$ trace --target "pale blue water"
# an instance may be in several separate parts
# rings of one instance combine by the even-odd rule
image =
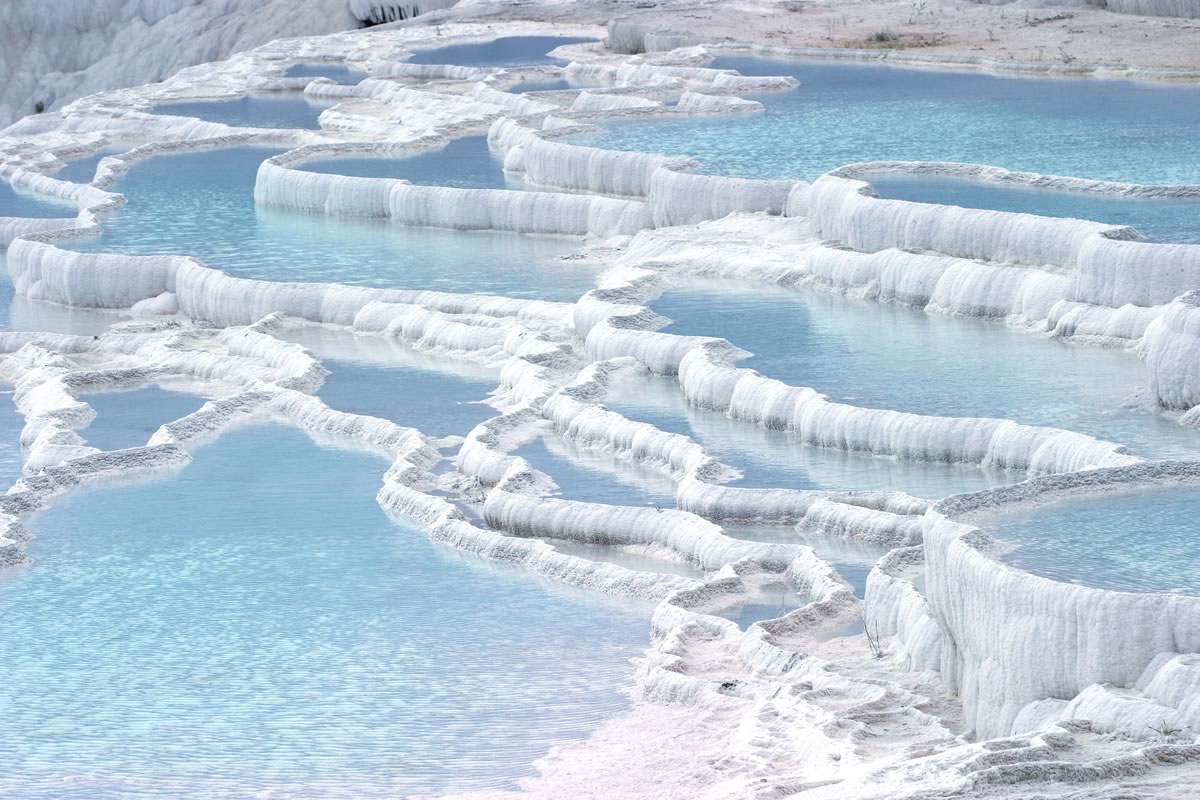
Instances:
[[[233,99],[172,102],[160,104],[150,109],[151,113],[188,117],[240,127],[300,129],[319,129],[319,115],[331,104],[311,101],[302,96],[288,95],[261,95]]]
[[[509,93],[520,94],[542,91],[564,91],[582,88],[582,85],[573,82],[564,78],[564,79],[541,81],[531,81],[519,83],[507,90]]]
[[[415,64],[444,64],[488,68],[494,68],[565,63],[546,54],[563,45],[597,41],[591,38],[542,36],[514,36],[500,38],[486,42],[452,45],[415,52],[408,61]]]
[[[127,317],[117,312],[69,307],[15,296],[15,291],[7,271],[5,251],[0,250],[0,330],[25,331],[38,331],[84,335],[96,335],[114,323]]]
[[[51,218],[73,218],[79,210],[75,205],[21,189],[15,189],[8,181],[0,180],[0,217]]]
[[[489,150],[486,136],[479,135],[453,139],[443,148],[403,158],[347,158],[301,164],[300,169],[313,172],[368,177],[403,179],[415,184],[477,188],[513,188],[503,173],[503,161]]]
[[[57,179],[81,183],[91,183],[94,179],[99,162],[105,157],[124,152],[124,148],[116,148],[105,149],[86,157],[70,160],[54,175]]]
[[[1200,491],[1195,487],[1153,489],[1108,496],[1090,495],[996,516],[980,523],[982,528],[997,539],[1017,545],[1001,559],[1026,571],[1056,580],[1122,591],[1181,591],[1191,594],[1200,593]]]
[[[766,105],[766,113],[676,120],[640,120],[609,124],[600,134],[586,138],[587,143],[618,149],[691,155],[703,161],[706,173],[760,178],[810,180],[831,169],[854,162],[882,160],[934,160],[979,163],[1050,174],[1141,183],[1200,183],[1200,164],[1194,156],[1200,121],[1200,87],[1099,80],[1033,79],[906,69],[884,66],[726,57],[715,60],[714,67],[736,69],[746,74],[793,75],[803,83],[795,90],[755,97]]]
[[[536,581],[530,576],[438,548],[415,526],[390,522],[373,500],[387,462],[363,453],[319,448],[298,432],[273,427],[237,431],[198,452],[195,462],[173,478],[70,495],[33,520],[32,567],[8,573],[0,584],[0,612],[6,621],[0,776],[0,794],[23,798],[238,797],[394,797],[420,792],[512,785],[550,745],[586,735],[607,716],[627,707],[628,660],[647,646],[648,611]]]
[[[929,415],[999,417],[1029,424],[1061,427],[1129,445],[1139,454],[1159,458],[1200,456],[1200,435],[1151,410],[1143,394],[1147,380],[1143,365],[1132,352],[1082,347],[1029,334],[1004,325],[927,313],[892,305],[849,300],[822,293],[778,290],[763,285],[736,292],[727,285],[699,284],[664,295],[653,308],[674,321],[667,332],[721,336],[756,355],[740,364],[792,385],[812,387],[838,401],[866,407],[891,409]]]
[[[20,442],[20,436],[25,420],[17,411],[13,401],[13,388],[11,384],[0,383],[0,483],[3,487],[0,492],[6,491],[20,477],[23,458]]]
[[[892,548],[855,542],[794,526],[744,525],[722,525],[725,532],[732,537],[752,541],[771,543],[798,544],[811,547],[818,557],[831,563],[841,577],[849,583],[859,598],[864,597],[868,575],[881,558]]]
[[[305,63],[293,65],[286,70],[285,77],[329,78],[339,84],[348,85],[355,85],[368,76],[366,73],[357,70],[353,70],[343,64],[329,63]]]
[[[104,230],[98,239],[73,240],[65,244],[73,249],[134,254],[182,254],[194,256],[233,275],[277,281],[317,281],[381,287],[414,288],[575,301],[594,284],[595,267],[555,260],[580,246],[574,239],[491,232],[468,232],[398,226],[386,221],[325,217],[256,207],[252,196],[259,163],[280,151],[258,148],[234,148],[223,150],[158,157],[139,163],[113,189],[127,195],[128,205],[104,221]]]
[[[97,417],[80,433],[89,445],[104,450],[112,450],[144,446],[161,425],[181,418],[198,410],[205,402],[205,397],[166,389],[158,386],[150,386],[132,390],[86,394],[79,397],[96,411]]]
[[[467,363],[421,354],[383,336],[359,336],[343,331],[312,326],[291,331],[280,338],[300,344],[313,351],[330,373],[317,393],[328,406],[341,411],[387,419],[404,426],[416,427],[428,436],[465,435],[478,424],[497,415],[498,411],[483,402],[499,383],[499,371]]]
[[[784,583],[766,585],[745,600],[745,602],[715,612],[716,615],[734,621],[743,631],[756,622],[778,618],[806,604],[809,600],[801,596]]]
[[[650,423],[662,430],[689,436],[722,462],[740,470],[744,476],[727,485],[760,488],[855,490],[897,490],[930,499],[1015,482],[1024,476],[1020,472],[977,468],[964,465],[912,461],[810,446],[788,432],[769,430],[710,411],[689,406],[673,378],[632,377],[614,382],[602,403],[632,420]]]
[[[623,506],[651,506],[667,509],[675,508],[674,483],[661,473],[640,467],[607,455],[575,447],[552,435],[529,442],[513,451],[513,455],[522,457],[533,467],[551,476],[560,489],[556,496],[569,500]]]
[[[866,177],[882,197],[966,207],[1037,214],[1042,216],[1074,218],[1135,227],[1146,240],[1159,242],[1200,243],[1200,199],[1130,199],[1076,192],[1055,191],[997,184],[951,177],[887,175],[880,174]]]

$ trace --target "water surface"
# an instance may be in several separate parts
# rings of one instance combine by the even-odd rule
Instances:
[[[1200,491],[1195,487],[1154,489],[1102,496],[1090,495],[986,518],[978,524],[991,535],[1016,547],[1001,558],[1018,568],[1055,580],[1123,591],[1180,591],[1190,594],[1200,594]]]
[[[415,64],[442,64],[488,68],[494,68],[567,63],[562,60],[549,57],[548,53],[563,45],[598,41],[591,38],[551,36],[511,36],[485,42],[460,44],[416,51],[408,61]]]
[[[150,109],[151,113],[189,117],[239,127],[298,129],[319,129],[319,115],[331,104],[313,102],[302,96],[286,95],[263,95],[220,100],[174,101],[157,105]]]
[[[177,475],[137,485],[86,491],[60,500],[33,521],[32,566],[8,573],[0,583],[0,612],[7,621],[0,743],[7,755],[0,769],[0,793],[27,798],[228,797],[232,796],[385,797],[458,789],[511,786],[550,745],[587,735],[605,717],[627,706],[628,660],[647,645],[648,610],[598,599],[435,546],[419,528],[389,521],[373,499],[388,463],[365,453],[321,448],[296,431],[273,427],[236,431],[197,453],[196,461]]]

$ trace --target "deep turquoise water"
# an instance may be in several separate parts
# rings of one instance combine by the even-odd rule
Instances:
[[[436,48],[416,51],[408,61],[415,64],[445,64],[489,68],[493,68],[565,63],[546,54],[562,45],[596,41],[590,38],[545,36],[514,36],[500,38],[486,42],[452,45]]]
[[[8,181],[0,180],[0,217],[53,218],[73,218],[79,210],[74,204],[65,203],[52,198],[23,190],[16,190]]]
[[[205,402],[206,397],[165,389],[159,386],[151,386],[127,391],[82,394],[80,398],[97,412],[96,418],[80,433],[89,445],[104,450],[112,450],[144,446],[161,425],[181,418],[198,410]]]
[[[883,197],[967,207],[1037,214],[1043,216],[1076,218],[1135,227],[1145,240],[1181,243],[1200,243],[1200,199],[1128,199],[1076,192],[1052,191],[947,177],[882,175],[866,177]]]
[[[263,95],[224,100],[177,101],[159,104],[151,109],[151,113],[188,117],[240,127],[303,129],[319,129],[319,115],[331,104],[313,102],[301,96],[289,95]]]
[[[915,462],[808,445],[788,432],[770,430],[717,413],[688,406],[674,378],[632,377],[613,382],[603,404],[635,421],[651,423],[662,430],[685,435],[700,443],[712,457],[740,470],[744,476],[728,485],[755,488],[823,489],[838,490],[896,490],[931,499],[1019,481],[1024,473],[933,462]]]
[[[297,167],[307,171],[357,176],[402,179],[415,184],[477,188],[513,188],[520,183],[505,180],[502,160],[491,153],[487,144],[487,136],[464,137],[452,140],[443,148],[403,158],[364,158],[342,159],[305,163]]]
[[[1194,157],[1196,133],[1200,128],[1200,87],[1099,80],[1032,79],[811,61],[776,61],[746,57],[722,57],[711,66],[736,69],[745,74],[796,76],[803,84],[795,90],[755,97],[766,105],[766,113],[674,120],[639,120],[611,124],[586,142],[617,149],[692,155],[702,160],[708,173],[760,178],[813,179],[833,168],[859,161],[910,160],[971,162],[1050,174],[1143,183],[1200,183],[1200,165]]]
[[[1017,546],[1002,557],[1004,561],[1032,573],[1057,580],[1123,591],[1182,591],[1192,595],[1200,592],[1200,492],[1196,487],[1153,489],[1114,495],[1081,497],[988,518],[978,524],[991,536]]]
[[[1029,334],[1008,326],[923,312],[892,305],[855,301],[815,292],[776,290],[760,285],[740,292],[724,284],[697,284],[669,293],[653,304],[655,310],[675,321],[666,332],[721,336],[756,355],[741,364],[793,385],[812,387],[836,400],[860,406],[946,416],[987,416],[1011,419],[1028,424],[1061,427],[1129,445],[1140,455],[1160,458],[1200,456],[1200,432],[1184,428],[1148,407],[1144,366],[1132,352],[1083,347]]]
[[[6,621],[0,776],[0,794],[29,798],[228,797],[235,796],[376,797],[509,784],[555,743],[584,736],[605,717],[627,706],[628,659],[646,647],[649,611],[595,598],[438,547],[413,525],[391,523],[373,500],[387,463],[364,453],[318,447],[295,430],[271,427],[238,430],[199,452],[194,463],[172,478],[69,495],[33,521],[32,567],[7,574],[0,583],[0,612]]]
[[[342,64],[328,63],[307,63],[291,65],[285,73],[285,77],[329,78],[339,84],[350,85],[356,84],[367,77],[366,73],[351,69]]]
[[[137,164],[113,189],[127,195],[128,205],[106,220],[100,238],[67,242],[73,249],[134,254],[185,254],[237,276],[279,281],[315,281],[384,287],[413,288],[574,301],[593,285],[595,267],[555,260],[580,246],[574,239],[478,231],[467,232],[397,226],[386,221],[328,217],[255,207],[253,196],[255,177],[260,162],[280,151],[258,148],[231,149],[158,157]]]

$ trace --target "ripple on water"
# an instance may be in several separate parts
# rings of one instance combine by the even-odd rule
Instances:
[[[0,694],[0,743],[7,755],[0,770],[0,792],[27,797],[234,796],[274,790],[311,796],[381,797],[455,789],[508,786],[553,744],[584,736],[608,715],[625,708],[631,658],[647,646],[647,610],[596,598],[437,547],[418,528],[390,522],[373,500],[387,463],[370,455],[319,447],[294,430],[268,427],[236,431],[197,453],[196,461],[177,475],[137,485],[82,492],[63,499],[33,521],[32,566],[5,576],[0,586],[0,613],[6,621],[5,691]]]

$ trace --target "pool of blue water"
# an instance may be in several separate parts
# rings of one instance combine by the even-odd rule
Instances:
[[[114,188],[128,197],[127,206],[104,222],[104,232],[97,238],[64,243],[73,249],[134,254],[187,254],[236,276],[281,281],[315,281],[384,287],[413,288],[574,301],[594,284],[595,267],[556,260],[580,246],[575,239],[490,232],[469,232],[399,226],[386,221],[312,215],[255,207],[253,193],[259,163],[280,151],[253,147],[157,157],[137,164]]]
[[[16,188],[6,181],[0,179],[0,217],[51,218],[73,218],[79,209],[73,204],[63,202],[53,198]]]
[[[343,64],[333,63],[304,63],[293,65],[286,70],[285,77],[292,78],[301,77],[314,78],[327,78],[344,85],[354,85],[367,77],[366,73],[351,69]]]
[[[323,448],[289,428],[242,429],[201,450],[183,472],[151,482],[73,493],[33,520],[32,565],[0,579],[0,608],[6,628],[0,793],[30,798],[329,796],[382,797],[512,785],[549,746],[585,735],[605,718],[627,707],[628,660],[647,646],[648,609],[603,600],[437,547],[416,526],[390,521],[373,500],[387,462],[360,452]]]
[[[722,336],[755,355],[740,364],[792,385],[815,388],[833,399],[854,405],[944,416],[988,416],[1068,429],[1128,445],[1139,454],[1151,457],[1194,457],[1200,453],[1200,435],[1155,412],[1143,392],[1147,382],[1143,365],[1132,352],[1082,347],[1030,334],[1008,326],[917,311],[898,306],[850,300],[817,292],[774,290],[762,285],[738,292],[727,285],[698,283],[664,295],[653,308],[674,321],[667,332]]]
[[[302,129],[319,129],[319,115],[331,104],[313,102],[302,96],[288,95],[264,95],[222,100],[174,101],[157,105],[151,109],[150,113],[189,117],[239,127]]]
[[[13,385],[0,382],[0,481],[1,491],[6,491],[20,477],[23,457],[20,441],[20,435],[24,425],[24,418],[18,412],[13,401]]]
[[[452,45],[416,51],[408,61],[415,64],[444,64],[488,68],[494,68],[565,63],[546,54],[563,45],[597,41],[591,38],[547,36],[514,36],[497,38],[493,41]]]
[[[783,583],[765,585],[749,596],[742,603],[716,611],[716,615],[735,622],[743,631],[755,623],[778,618],[806,604],[807,599],[799,595],[789,586]]]
[[[587,560],[611,564],[635,571],[672,575],[702,580],[706,576],[703,571],[685,562],[676,560],[668,556],[660,557],[656,554],[652,555],[635,547],[621,547],[585,544],[569,540],[545,538],[541,540],[555,548],[558,552]]]
[[[727,485],[754,488],[857,490],[895,490],[930,499],[1010,483],[1024,478],[1021,472],[978,468],[965,465],[910,461],[808,445],[791,433],[767,429],[711,411],[689,406],[674,378],[646,376],[625,376],[612,383],[602,403],[634,421],[645,422],[665,431],[689,436],[719,461],[739,470],[743,475]]]
[[[1200,594],[1200,491],[1195,487],[1153,489],[1109,495],[1080,497],[984,518],[977,524],[995,538],[1014,546],[1001,559],[1021,569],[1056,580],[1122,591],[1180,591],[1190,594]]]
[[[1200,244],[1200,199],[1133,199],[1078,192],[1054,191],[940,176],[908,176],[892,173],[866,177],[882,197],[976,208],[1037,214],[1044,216],[1074,218],[1135,227],[1147,241]]]
[[[357,176],[402,179],[415,184],[477,188],[512,188],[520,185],[506,180],[503,171],[503,162],[489,150],[486,136],[470,136],[452,140],[443,148],[402,158],[345,158],[301,164],[298,168],[314,172]]]
[[[517,84],[506,90],[511,93],[520,94],[543,91],[565,91],[583,88],[583,85],[564,78],[565,79],[537,81],[528,81]]]
[[[198,410],[206,402],[203,396],[168,389],[158,386],[150,386],[126,391],[82,394],[80,398],[96,411],[97,417],[80,433],[89,445],[104,450],[112,450],[144,446],[161,425],[181,418]]]
[[[764,114],[672,120],[641,120],[612,123],[586,143],[618,149],[691,155],[702,160],[708,173],[749,177],[812,179],[833,168],[855,162],[883,160],[933,160],[978,163],[1050,174],[1141,183],[1200,183],[1200,166],[1192,156],[1200,123],[1200,87],[1086,79],[1034,79],[908,69],[878,65],[724,57],[713,62],[713,67],[737,69],[745,74],[795,76],[803,84],[794,90],[755,97],[767,106]]]
[[[93,309],[75,308],[16,296],[14,287],[8,275],[5,251],[0,250],[0,330],[49,332],[82,335],[95,335],[105,330],[115,322],[128,318],[119,312]]]
[[[57,179],[81,183],[89,183],[94,180],[97,167],[103,158],[119,153],[124,152],[126,148],[115,147],[102,150],[89,156],[70,160],[54,175]]]
[[[282,337],[312,350],[330,373],[317,393],[328,406],[340,411],[388,419],[398,424],[417,428],[429,436],[465,435],[479,423],[497,415],[498,411],[483,402],[499,382],[499,371],[477,365],[420,354],[384,336],[366,336],[314,326],[293,330]]]
[[[548,435],[525,444],[513,451],[513,455],[522,457],[533,467],[549,475],[559,487],[558,497],[567,500],[625,506],[651,506],[670,509],[675,508],[674,483],[661,473],[632,464],[606,454],[575,447],[554,435]]]
[[[735,538],[760,542],[806,545],[812,548],[817,556],[829,562],[860,598],[864,597],[868,575],[880,558],[888,553],[891,548],[860,543],[795,526],[739,525],[723,525],[724,532]]]

